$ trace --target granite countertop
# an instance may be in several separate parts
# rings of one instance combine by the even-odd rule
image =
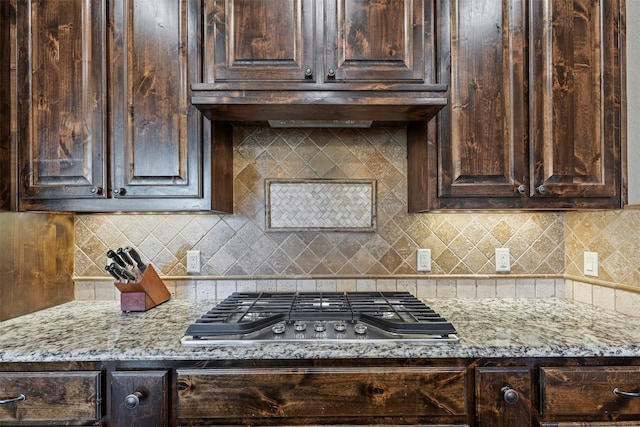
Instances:
[[[640,319],[608,312],[576,302],[559,299],[481,299],[475,300],[436,299],[424,301],[456,327],[460,340],[454,344],[342,343],[272,343],[266,344],[236,343],[203,347],[186,347],[181,345],[180,340],[189,324],[215,305],[215,301],[195,300],[172,300],[144,313],[122,313],[118,301],[100,302],[76,301],[9,320],[0,323],[0,362],[93,361],[114,360],[289,359],[343,358],[400,358],[549,357],[640,356]]]

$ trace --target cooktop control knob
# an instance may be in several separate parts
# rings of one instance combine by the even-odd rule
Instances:
[[[323,322],[322,322],[319,321],[314,323],[314,331],[317,332],[322,332],[326,331],[326,324]]]
[[[346,329],[346,323],[342,321],[341,321],[334,323],[334,330],[337,332],[344,332]]]
[[[357,323],[354,327],[354,332],[359,335],[363,335],[366,334],[367,330],[367,326],[366,325],[361,323]]]
[[[307,326],[305,322],[300,321],[296,321],[294,324],[294,329],[296,332],[300,332],[305,331]]]
[[[278,323],[272,326],[272,332],[275,334],[283,334],[285,331],[285,324],[283,323]]]

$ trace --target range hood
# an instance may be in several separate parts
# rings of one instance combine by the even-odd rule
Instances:
[[[266,121],[300,123],[318,121],[325,124],[331,123],[333,127],[340,127],[342,123],[352,123],[356,121],[395,122],[428,121],[447,105],[446,86],[438,90],[421,92],[411,91],[258,91],[194,91],[192,102],[207,118],[213,121],[246,122],[259,122]]]

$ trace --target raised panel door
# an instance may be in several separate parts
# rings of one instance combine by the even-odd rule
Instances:
[[[265,82],[299,82],[306,83],[315,82],[315,13],[319,8],[315,0],[210,0],[204,2],[204,83],[215,83],[217,87],[231,82],[235,88],[246,84],[261,89]]]
[[[530,172],[532,185],[528,192],[534,197],[566,197],[585,198],[611,197],[610,207],[620,207],[621,85],[621,13],[619,0],[531,0],[530,4],[532,20],[531,25],[531,85],[531,124],[530,128],[531,150],[531,165]]]
[[[104,0],[52,0],[48,1],[18,0],[16,11],[17,71],[17,131],[19,155],[19,192],[21,203],[29,199],[103,198],[106,176],[104,164],[105,150],[105,117],[106,112],[105,79],[106,74],[105,21],[106,5]]]
[[[112,196],[122,198],[192,198],[202,196],[202,185],[199,171],[202,152],[201,119],[196,109],[190,104],[189,87],[190,76],[196,72],[188,61],[188,55],[193,43],[190,39],[198,35],[189,33],[189,16],[195,3],[189,0],[114,0],[112,4],[113,16],[113,45],[110,55],[112,60],[110,141],[112,148]]]
[[[345,83],[405,83],[414,84],[435,83],[433,64],[434,14],[432,2],[428,0],[391,0],[387,1],[353,0],[326,0],[324,15],[324,78],[326,82]]]
[[[438,132],[439,168],[438,196],[442,207],[457,207],[460,198],[521,197],[517,190],[526,178],[525,149],[526,124],[525,83],[525,5],[522,1],[466,0],[451,0],[450,7],[450,103],[440,112]]]

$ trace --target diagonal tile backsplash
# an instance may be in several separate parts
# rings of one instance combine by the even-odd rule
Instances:
[[[129,245],[137,247],[166,277],[186,276],[185,258],[187,249],[201,250],[202,270],[200,276],[238,277],[395,276],[416,274],[416,249],[432,248],[432,274],[495,274],[494,251],[496,247],[507,247],[511,250],[512,274],[558,275],[564,273],[564,213],[457,213],[407,214],[406,163],[406,128],[341,129],[274,129],[266,127],[239,127],[234,130],[234,215],[204,213],[76,215],[75,276],[79,279],[90,277],[109,277],[104,270],[106,249]],[[311,179],[315,178],[348,179],[375,179],[377,186],[377,231],[371,232],[265,231],[265,179]]]

